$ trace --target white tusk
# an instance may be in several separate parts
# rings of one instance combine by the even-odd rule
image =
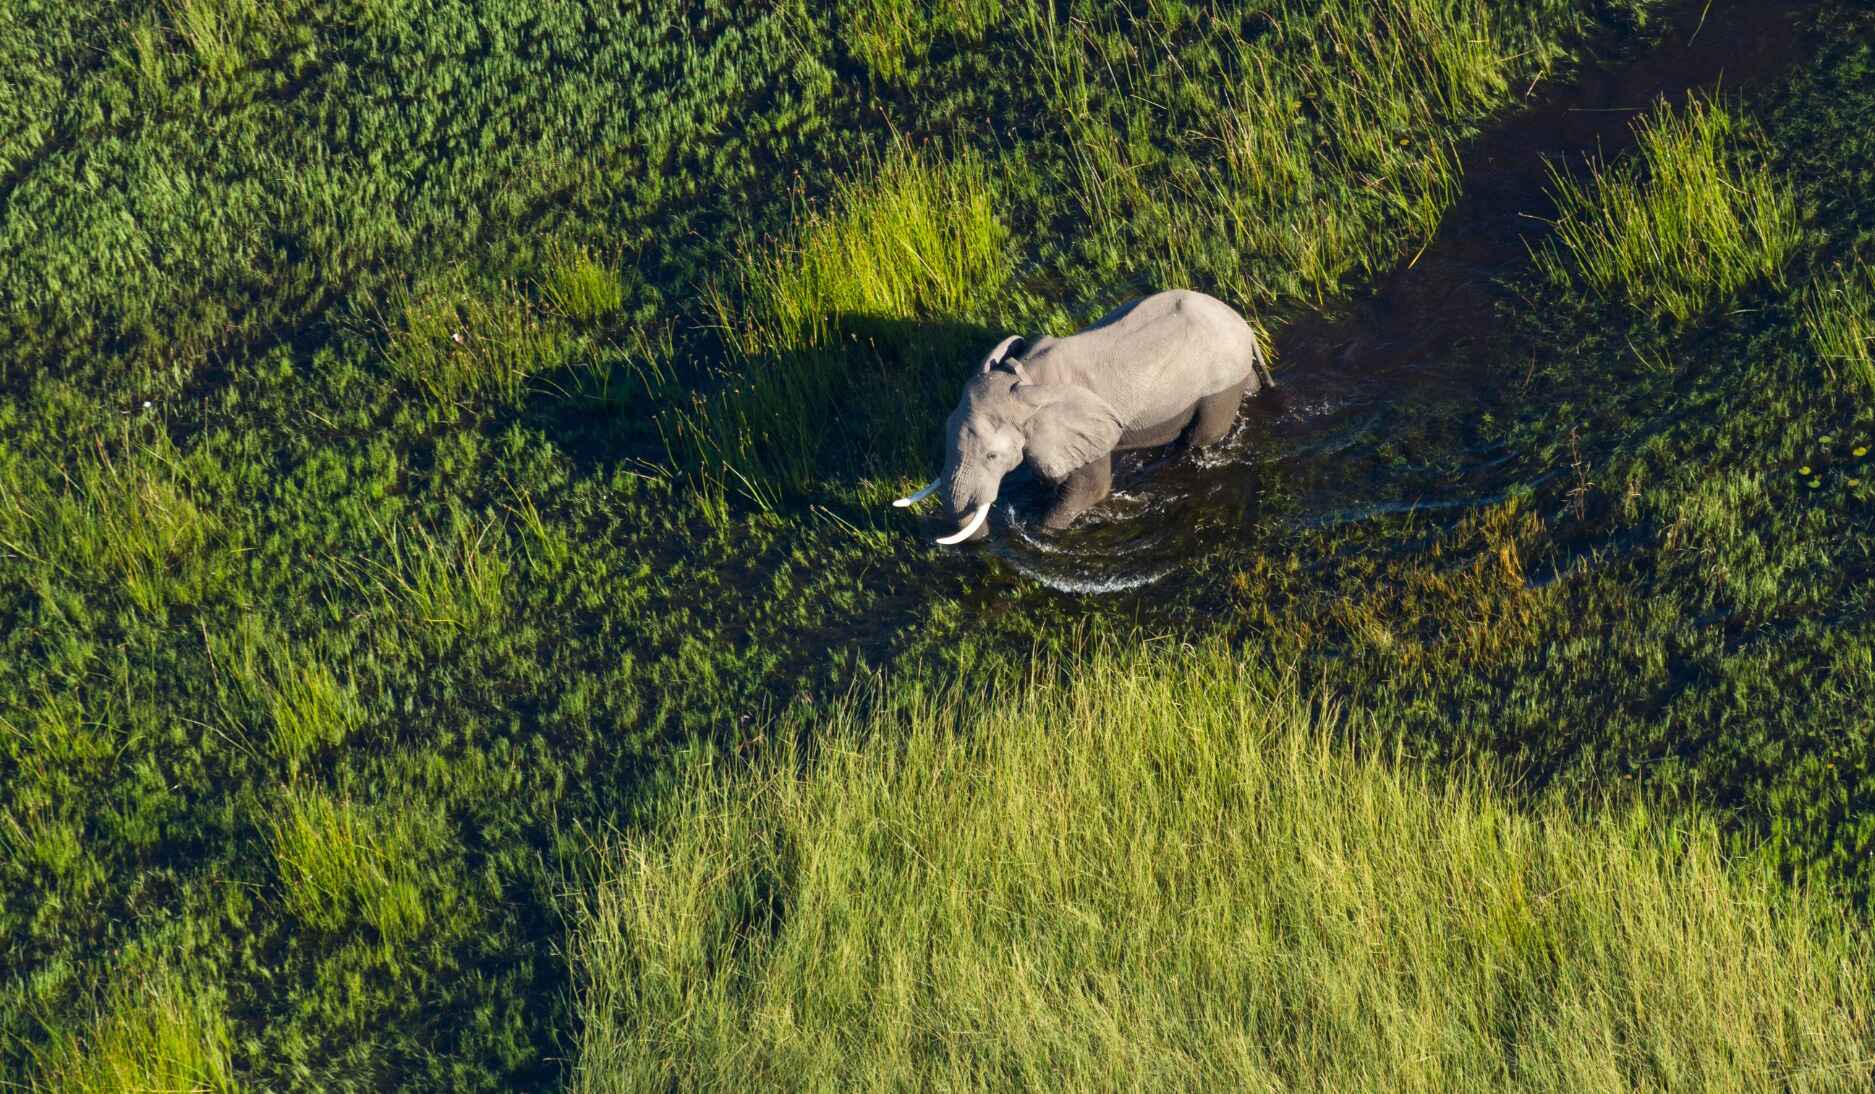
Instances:
[[[941,479],[935,479],[911,496],[899,498],[892,502],[893,507],[904,508],[909,507],[924,499],[936,490],[940,483]]]
[[[971,520],[963,529],[949,537],[937,539],[935,542],[941,545],[951,545],[965,540],[974,535],[984,522],[990,509],[990,503],[985,503],[979,506]]]

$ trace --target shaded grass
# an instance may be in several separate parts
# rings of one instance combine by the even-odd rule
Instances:
[[[841,703],[791,724],[814,735],[811,757],[785,744],[755,764],[693,769],[652,832],[603,848],[604,881],[579,904],[571,945],[583,1021],[575,1089],[877,1085],[951,1089],[1156,1087],[1626,1090],[1640,1086],[1834,1090],[1867,1082],[1875,1065],[1867,938],[1835,907],[1744,863],[1727,863],[1709,820],[1653,813],[1642,804],[1512,809],[1497,778],[1467,763],[1437,777],[1398,754],[1349,754],[1336,738],[1386,739],[1385,727],[1309,699],[1296,683],[1209,643],[1148,653],[1100,651],[1057,681],[1043,663],[1020,692],[990,696],[897,680],[898,714],[868,719]]]
[[[108,994],[102,1010],[85,1029],[60,1036],[38,1053],[38,1069],[31,1090],[74,1094],[124,1094],[128,1092],[228,1092],[239,1090],[231,1058],[235,1040],[219,1005],[219,996],[187,982],[159,965],[152,970],[123,972]]]
[[[1536,261],[1558,284],[1578,276],[1603,297],[1624,299],[1638,308],[1684,322],[1756,281],[1780,282],[1784,264],[1802,239],[1790,186],[1762,165],[1747,165],[1742,155],[1745,128],[1718,103],[1694,99],[1678,110],[1664,104],[1639,119],[1637,147],[1630,160],[1610,166],[1592,165],[1582,181],[1551,165],[1558,211],[1553,242],[1536,250]]]

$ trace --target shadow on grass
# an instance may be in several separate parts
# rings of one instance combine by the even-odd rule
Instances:
[[[687,339],[640,337],[539,377],[537,391],[519,411],[519,420],[548,434],[586,476],[618,464],[685,480],[719,512],[746,506],[769,512],[795,511],[810,505],[843,509],[867,496],[872,483],[918,475],[936,466],[941,428],[973,366],[1008,331],[973,321],[844,314],[834,318],[824,339],[780,352],[744,356],[707,331]]]

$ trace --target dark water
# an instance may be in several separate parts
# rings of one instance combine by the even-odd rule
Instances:
[[[1034,487],[1009,490],[989,550],[1018,572],[1062,592],[1099,594],[1151,587],[1191,568],[1195,559],[1254,543],[1265,507],[1280,505],[1286,520],[1319,527],[1406,513],[1446,516],[1498,500],[1530,470],[1473,435],[1483,414],[1511,412],[1537,363],[1495,335],[1502,275],[1527,259],[1553,214],[1546,163],[1575,168],[1589,155],[1611,156],[1634,143],[1633,120],[1663,97],[1678,102],[1690,91],[1730,91],[1776,75],[1794,58],[1799,17],[1818,4],[1743,2],[1683,5],[1669,13],[1664,39],[1644,55],[1599,68],[1591,64],[1568,83],[1550,87],[1462,152],[1463,193],[1423,252],[1398,266],[1372,294],[1338,315],[1306,314],[1276,332],[1277,385],[1246,404],[1231,435],[1207,451],[1171,458],[1159,450],[1117,456],[1114,495],[1062,534],[1035,528],[1044,501]]]

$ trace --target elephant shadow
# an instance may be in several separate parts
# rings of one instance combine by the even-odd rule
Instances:
[[[652,468],[731,485],[771,509],[847,508],[862,482],[915,475],[943,457],[942,427],[975,360],[1002,335],[1002,328],[962,319],[916,319],[843,311],[821,325],[820,334],[782,350],[750,354],[733,349],[716,331],[701,328],[673,338],[656,353],[609,344],[536,378],[534,392],[517,413],[523,424],[546,433],[584,476],[621,465]]]

